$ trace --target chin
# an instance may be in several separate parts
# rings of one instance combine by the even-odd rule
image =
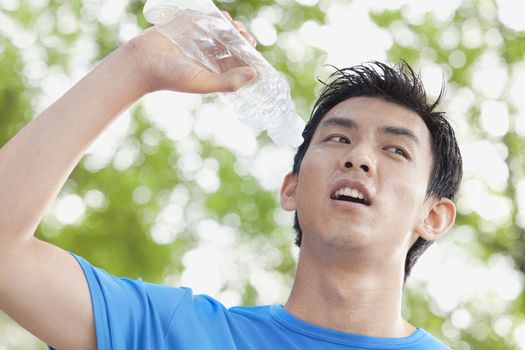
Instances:
[[[364,249],[371,244],[370,240],[370,236],[364,234],[354,233],[353,232],[350,236],[347,232],[343,234],[339,234],[331,235],[323,239],[324,243],[329,247],[333,249],[344,250],[344,251],[360,249]]]

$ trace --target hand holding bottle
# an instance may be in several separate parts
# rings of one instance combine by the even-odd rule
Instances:
[[[133,50],[138,61],[139,73],[142,77],[147,87],[147,93],[159,90],[169,90],[193,93],[206,93],[234,91],[256,78],[257,74],[255,70],[247,66],[233,66],[229,69],[219,73],[212,72],[189,58],[172,42],[152,27],[130,41],[129,45]],[[256,42],[241,23],[233,20],[225,11],[225,15],[239,32],[251,45],[255,46]]]
[[[239,29],[231,19],[226,16],[209,0],[147,0],[144,9],[144,16],[150,22],[155,24],[155,29],[167,38],[195,63],[205,68],[210,72],[225,74],[233,74],[228,88],[215,91],[223,91],[219,95],[237,112],[242,123],[256,130],[266,130],[268,134],[277,145],[288,145],[297,146],[302,143],[301,135],[305,124],[295,110],[287,82],[246,39],[246,32]],[[248,65],[257,71],[257,79],[251,83],[239,88],[246,80],[238,79]],[[207,83],[204,88],[191,85],[196,90],[210,91]],[[202,71],[195,78],[208,77]],[[194,79],[196,83],[205,83],[199,79]],[[190,76],[195,72],[192,68]]]

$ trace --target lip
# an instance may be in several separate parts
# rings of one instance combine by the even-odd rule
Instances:
[[[337,200],[330,198],[335,204],[340,205],[346,207],[367,207],[373,204],[373,199],[371,195],[366,186],[359,182],[354,180],[346,179],[341,179],[334,183],[334,184],[331,188],[329,195],[331,197],[332,194],[343,187],[347,187],[355,189],[359,191],[364,195],[368,202],[368,205],[363,204],[354,202],[350,202]]]

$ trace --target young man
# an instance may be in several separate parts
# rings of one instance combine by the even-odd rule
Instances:
[[[441,349],[448,348],[422,329],[417,329],[401,318],[402,285],[417,257],[429,243],[439,238],[454,223],[455,207],[452,201],[461,177],[461,160],[453,133],[447,122],[426,103],[421,84],[413,73],[380,64],[356,67],[339,73],[323,93],[304,132],[305,141],[298,151],[293,170],[284,180],[281,191],[282,207],[296,212],[296,226],[301,251],[295,283],[286,305],[226,308],[210,297],[195,295],[188,288],[174,288],[114,277],[92,266],[82,258],[34,238],[33,234],[44,213],[89,145],[124,109],[145,94],[162,89],[199,93],[234,90],[256,78],[255,72],[247,67],[233,68],[222,74],[212,74],[189,60],[168,40],[151,28],[109,55],[89,74],[0,149],[0,308],[21,325],[56,349]],[[247,39],[253,40],[238,23],[233,22]]]

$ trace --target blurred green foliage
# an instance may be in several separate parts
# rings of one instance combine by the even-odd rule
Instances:
[[[110,165],[96,171],[89,170],[83,162],[75,169],[62,193],[75,193],[82,197],[94,189],[102,192],[106,201],[102,208],[87,207],[82,223],[62,226],[45,222],[37,229],[37,236],[78,254],[115,275],[140,276],[149,281],[162,283],[167,277],[180,275],[184,270],[181,257],[200,242],[193,225],[188,224],[172,243],[158,244],[150,235],[157,216],[167,204],[170,192],[178,186],[184,186],[191,199],[200,203],[204,217],[228,225],[232,217],[240,219],[238,225],[233,225],[238,232],[241,242],[270,242],[282,253],[282,259],[272,269],[285,276],[292,276],[295,266],[290,247],[294,235],[290,224],[284,225],[274,219],[279,206],[276,194],[263,188],[255,177],[238,171],[236,153],[193,135],[201,159],[215,159],[221,184],[217,191],[206,193],[193,179],[187,179],[177,166],[180,156],[179,147],[150,121],[140,103],[132,109],[133,127],[125,142],[140,144],[142,160],[122,171]],[[430,12],[416,24],[406,19],[406,8],[373,12],[369,16],[379,26],[392,33],[401,25],[417,38],[408,46],[395,41],[388,51],[390,61],[397,62],[402,58],[417,68],[429,58],[448,72],[447,81],[456,90],[462,87],[471,87],[474,65],[489,48],[485,42],[476,47],[466,47],[461,41],[453,47],[443,47],[440,33],[454,27],[461,34],[465,22],[475,20],[483,33],[493,29],[502,37],[502,43],[494,49],[509,68],[523,61],[525,52],[525,34],[506,27],[495,16],[487,16],[487,7],[496,8],[493,0],[463,1],[450,19],[442,20]],[[21,1],[18,7],[0,9],[0,15],[18,28],[14,32],[30,31],[36,36],[30,47],[43,51],[45,70],[59,69],[68,75],[74,70],[71,48],[82,35],[90,35],[95,44],[92,65],[122,44],[118,34],[121,23],[107,24],[98,21],[92,2],[51,0],[42,7],[37,2]],[[406,307],[409,320],[448,342],[455,349],[494,350],[512,348],[512,339],[498,335],[492,326],[498,317],[508,314],[515,320],[523,319],[525,309],[525,300],[522,296],[507,310],[494,310],[493,314],[478,312],[475,305],[465,304],[474,320],[469,327],[457,331],[458,337],[449,337],[450,314],[437,313],[423,286],[407,289]],[[36,108],[35,97],[42,93],[41,79],[31,81],[27,77],[27,61],[21,52],[27,49],[16,46],[7,31],[0,30],[0,144],[4,144],[32,119]],[[320,86],[315,77],[315,71],[325,62],[326,54],[317,48],[309,47],[305,62],[290,62],[286,50],[278,45],[257,47],[280,72],[288,77],[301,115],[308,116]],[[277,34],[297,31],[307,19],[325,24],[327,2],[322,0],[321,5],[307,6],[294,1],[224,0],[215,2],[235,18],[248,23],[270,7],[283,14],[275,26]],[[524,229],[516,224],[517,210],[514,206],[511,221],[495,228],[495,235],[476,235],[476,242],[469,242],[467,248],[472,255],[484,261],[499,252],[510,256],[521,271],[525,271]],[[507,161],[510,175],[506,189],[498,194],[514,201],[516,197],[516,185],[525,173],[525,142],[513,129],[497,140],[479,128],[479,105],[482,101],[478,99],[468,111],[472,134],[503,144],[508,151]],[[472,227],[475,232],[483,232],[484,220],[477,213],[459,214],[456,224]],[[130,0],[126,11],[141,29],[149,26],[142,14],[143,1]],[[247,276],[241,281],[243,304],[250,305],[257,303],[257,289]],[[137,203],[133,196],[134,190],[141,185],[148,186],[152,196],[146,203]],[[65,10],[77,22],[72,31],[61,29],[59,17]],[[11,340],[12,349],[43,348],[42,344],[20,340]],[[152,151],[143,139],[153,129],[159,136],[158,143]],[[451,55],[458,50],[464,54],[464,63],[451,65]],[[3,315],[0,321],[0,335],[12,327]],[[184,219],[191,224],[194,207],[185,207]],[[516,109],[508,97],[502,96],[510,111]],[[258,142],[261,147],[269,142],[265,136],[260,136]]]

